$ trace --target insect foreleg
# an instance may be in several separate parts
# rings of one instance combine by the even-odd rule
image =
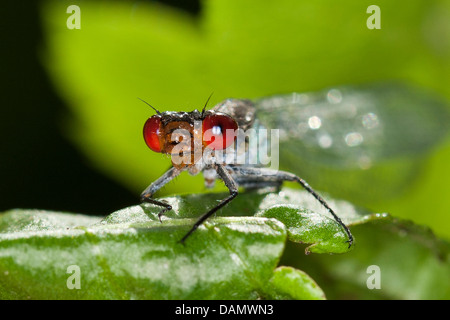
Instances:
[[[169,182],[179,175],[183,171],[172,167],[167,171],[159,178],[147,187],[142,193],[140,198],[141,202],[145,202],[149,203],[163,207],[163,209],[158,213],[158,217],[161,222],[161,216],[166,212],[172,209],[171,205],[161,201],[156,200],[151,198],[156,192]]]
[[[230,174],[225,167],[217,163],[215,166],[216,171],[221,179],[222,179],[229,190],[230,194],[229,196],[219,202],[218,205],[213,208],[201,216],[189,231],[180,241],[182,243],[206,220],[213,214],[218,210],[223,207],[238,195],[238,186]]]

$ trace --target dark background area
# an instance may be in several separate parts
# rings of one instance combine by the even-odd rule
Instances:
[[[54,89],[39,59],[38,54],[44,43],[39,14],[39,1],[22,2],[16,1],[2,1],[0,13],[1,37],[2,49],[0,55],[2,63],[0,130],[0,148],[1,152],[0,167],[0,211],[16,208],[33,208],[103,215],[138,202],[139,195],[131,192],[119,184],[95,170],[86,159],[62,133],[61,126],[61,119],[72,115]],[[159,2],[178,7],[196,15],[200,13],[200,1],[164,0]]]

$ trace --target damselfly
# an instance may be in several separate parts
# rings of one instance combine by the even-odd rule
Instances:
[[[258,109],[252,101],[245,99],[227,99],[210,110],[206,110],[207,102],[201,111],[196,110],[189,112],[161,112],[150,105],[157,113],[146,121],[143,132],[146,144],[152,151],[170,155],[172,162],[172,167],[145,189],[141,195],[141,202],[146,202],[162,207],[158,215],[161,221],[161,216],[172,208],[169,204],[153,198],[154,194],[165,185],[185,170],[193,175],[203,172],[206,186],[211,188],[217,178],[221,179],[228,189],[230,194],[219,202],[216,206],[203,214],[181,240],[183,242],[206,220],[218,210],[234,199],[238,194],[238,188],[249,189],[272,187],[280,187],[284,181],[297,182],[315,198],[328,211],[347,234],[349,247],[353,244],[353,237],[349,229],[327,203],[306,181],[292,173],[265,167],[259,153],[261,148],[267,150],[267,141],[261,137],[257,137],[256,149],[250,147],[255,134],[264,127],[257,118]]]

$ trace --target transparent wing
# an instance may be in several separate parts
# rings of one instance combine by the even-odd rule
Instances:
[[[283,164],[283,158],[293,159],[298,158],[312,162],[343,169],[361,168],[368,169],[375,163],[395,158],[419,155],[425,152],[448,134],[450,115],[445,103],[422,91],[401,85],[391,84],[366,87],[340,87],[314,93],[295,93],[264,98],[255,101],[257,108],[257,117],[260,124],[268,128],[280,130],[280,163]]]

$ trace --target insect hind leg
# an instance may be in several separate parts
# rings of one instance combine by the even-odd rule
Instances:
[[[283,181],[271,181],[256,179],[235,179],[239,186],[248,191],[252,191],[260,189],[267,189],[272,191],[273,192],[279,192],[281,189]]]
[[[345,231],[348,237],[347,244],[348,242],[350,248],[353,243],[353,237],[349,229],[342,221],[327,203],[306,181],[291,173],[283,171],[271,170],[272,169],[241,166],[228,166],[227,168],[232,171],[232,175],[236,181],[242,181],[241,185],[246,183],[246,181],[260,181],[262,187],[264,183],[273,182],[277,182],[281,185],[282,181],[287,181],[296,182],[302,185],[302,187],[314,197],[332,215],[335,220]]]

